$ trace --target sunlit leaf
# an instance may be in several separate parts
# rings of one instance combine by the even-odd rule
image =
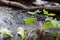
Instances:
[[[37,11],[33,12],[28,11],[28,13],[34,15],[41,12],[42,11],[36,10]]]
[[[36,18],[30,17],[24,20],[26,24],[31,24],[36,20],[38,19]]]
[[[41,11],[40,10],[36,10],[35,13],[40,13]]]
[[[49,16],[55,16],[55,14],[54,13],[50,13],[50,14],[47,15]]]
[[[45,22],[43,26],[44,29],[47,29],[52,28],[52,24],[49,22]]]
[[[48,10],[47,12],[44,8],[43,11],[43,12],[46,16],[48,14]]]

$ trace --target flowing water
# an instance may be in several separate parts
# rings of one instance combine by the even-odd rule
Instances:
[[[14,11],[12,8],[4,7],[0,7],[0,28],[5,27],[12,31],[14,36],[12,37],[14,38],[8,39],[4,39],[0,37],[0,40],[20,40],[20,36],[19,38],[18,36],[15,31],[16,31],[18,27],[28,28],[31,27],[29,28],[33,27],[36,27],[38,24],[37,25],[34,23],[30,25],[25,24],[25,23],[26,22],[22,21],[28,17],[30,16],[26,14],[28,13],[23,13],[18,11]],[[41,23],[40,22],[40,24],[41,24]],[[39,26],[40,26],[40,25],[39,24]]]

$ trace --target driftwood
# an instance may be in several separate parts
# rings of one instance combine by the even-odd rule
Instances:
[[[38,6],[27,6],[19,2],[12,1],[6,0],[0,0],[0,4],[4,5],[3,4],[5,5],[14,6],[21,8],[28,10],[37,9],[44,9],[55,10],[59,10],[60,12],[60,7],[47,7],[46,5],[46,7],[42,5]]]
[[[0,4],[11,5],[9,6],[14,6],[25,9],[29,10],[32,9],[37,9],[41,7],[30,6],[26,6],[19,2],[10,1],[6,0],[0,0]]]

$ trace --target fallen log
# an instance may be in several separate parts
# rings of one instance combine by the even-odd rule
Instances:
[[[12,1],[6,0],[0,0],[0,4],[3,5],[4,4],[5,5],[14,6],[20,8],[27,10],[39,9],[45,9],[52,10],[56,10],[60,11],[60,7],[50,7],[42,5],[38,6],[27,6],[19,2]]]
[[[0,4],[2,4],[3,6],[3,4],[11,6],[15,6],[21,8],[29,10],[32,9],[39,9],[41,7],[30,6],[26,6],[21,3],[17,2],[10,1],[6,0],[0,0]]]

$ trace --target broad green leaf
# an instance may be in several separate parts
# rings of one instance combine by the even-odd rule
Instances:
[[[38,19],[36,18],[30,17],[24,20],[26,24],[31,24],[36,20]]]
[[[52,24],[49,22],[45,22],[43,26],[44,29],[47,29],[52,28]]]
[[[48,10],[47,12],[44,8],[43,11],[43,12],[46,16],[48,14]]]
[[[53,13],[51,13],[46,15],[50,16],[55,16],[55,14]]]

